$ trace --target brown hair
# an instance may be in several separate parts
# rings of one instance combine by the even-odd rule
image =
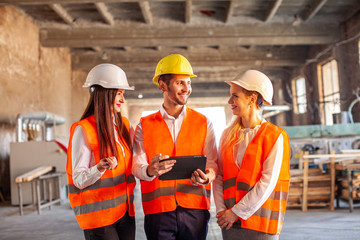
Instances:
[[[132,145],[129,131],[127,129],[123,123],[121,113],[116,113],[113,106],[118,89],[110,89],[104,88],[98,85],[94,85],[94,90],[91,94],[88,104],[81,118],[81,120],[90,116],[94,114],[97,129],[99,144],[100,158],[104,158],[110,156],[117,156],[118,153],[116,145],[115,135],[112,114],[114,115],[117,132],[119,138],[124,144],[128,146],[129,150],[132,151]]]
[[[158,79],[158,84],[161,80],[162,81],[169,87],[170,82],[173,77],[174,74],[162,74],[164,75],[160,75]]]

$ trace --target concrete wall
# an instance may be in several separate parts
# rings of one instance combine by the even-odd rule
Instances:
[[[73,123],[74,122],[78,121],[83,113],[88,103],[89,97],[89,89],[85,88],[82,87],[86,79],[87,73],[88,72],[78,71],[73,71],[72,73],[71,84],[72,88],[71,89],[71,99],[72,107],[71,112],[69,118],[69,122]]]
[[[67,141],[69,133],[69,127],[75,116],[72,112],[77,110],[77,99],[82,93],[77,94],[73,98],[73,91],[79,91],[72,81],[71,62],[71,57],[68,49],[64,48],[44,48],[39,43],[39,29],[31,19],[24,14],[13,7],[9,6],[0,6],[0,94],[1,98],[0,105],[0,146],[1,150],[0,163],[0,168],[1,172],[0,183],[1,192],[8,198],[9,194],[9,143],[15,140],[16,119],[18,114],[40,111],[47,111],[62,116],[66,118],[66,123],[56,127],[56,133],[57,137]]]
[[[14,8],[9,6],[0,6],[0,86],[1,84],[0,93],[1,97],[0,106],[0,120],[4,122],[15,122],[17,115],[23,113],[27,113],[37,111],[48,111],[63,116],[68,119],[71,111],[71,59],[69,50],[64,48],[44,48],[39,43],[39,32],[38,28],[32,20]],[[69,123],[65,123],[64,125],[58,126],[57,131],[60,137],[66,138],[68,134]]]

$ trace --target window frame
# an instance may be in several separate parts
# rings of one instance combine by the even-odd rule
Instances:
[[[326,125],[332,125],[334,124],[332,115],[341,112],[340,95],[340,89],[339,68],[338,61],[334,58],[330,58],[318,64],[318,75],[319,97],[319,105],[321,117],[321,124]],[[335,63],[336,67],[332,68],[331,75],[331,86],[327,85],[325,86],[324,82],[327,84],[330,80],[325,81],[324,76],[324,66],[328,64],[332,64]],[[329,87],[336,90],[325,94],[325,87],[328,91]],[[337,86],[334,85],[334,68],[336,71],[336,82]],[[330,107],[338,110],[328,112]],[[327,102],[331,98],[332,98],[332,102]],[[337,88],[337,92],[336,89],[334,89]]]
[[[291,82],[293,97],[293,105],[294,113],[297,114],[303,114],[307,113],[307,107],[308,103],[307,98],[307,89],[306,80],[304,76],[300,75],[300,76],[295,77]],[[303,81],[304,93],[301,95],[300,96],[299,89],[297,84],[299,81],[299,80]],[[304,99],[304,101],[299,101],[299,99]],[[303,107],[299,105],[304,105],[304,107]]]

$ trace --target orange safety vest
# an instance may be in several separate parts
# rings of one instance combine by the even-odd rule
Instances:
[[[79,224],[82,229],[90,229],[102,227],[110,225],[114,223],[125,215],[127,209],[130,216],[134,216],[134,188],[136,183],[134,177],[131,173],[132,159],[131,152],[126,144],[123,145],[125,157],[123,155],[123,150],[117,142],[118,157],[117,155],[118,164],[116,168],[112,170],[106,170],[102,177],[93,184],[83,189],[79,189],[73,184],[72,173],[72,158],[71,153],[72,143],[72,139],[75,128],[80,125],[83,129],[95,158],[95,164],[99,163],[100,159],[99,147],[97,130],[94,115],[73,124],[70,131],[70,136],[69,147],[67,157],[67,172],[69,196],[70,203]],[[123,122],[128,130],[130,129],[129,121],[123,117]]]
[[[246,149],[244,155],[240,170],[235,163],[233,152],[236,139],[232,141],[227,149],[222,149],[223,165],[223,173],[224,181],[223,186],[225,204],[228,209],[232,207],[244,197],[254,186],[260,180],[263,164],[281,133],[284,139],[283,159],[279,176],[276,186],[269,198],[265,202],[253,215],[246,220],[239,218],[241,222],[241,227],[269,234],[280,234],[285,214],[286,208],[290,177],[290,148],[288,135],[284,130],[268,122],[264,122],[261,126],[257,133]]]
[[[187,108],[185,117],[182,123],[181,129],[178,136],[176,146],[173,141],[171,134],[166,123],[163,119],[160,111],[140,119],[143,132],[145,153],[146,151],[148,162],[156,155],[160,153],[164,155],[175,156],[202,155],[207,131],[207,120],[205,116],[191,109]],[[169,180],[163,181],[156,178],[151,181],[141,181],[142,200],[143,208],[145,214],[150,214],[173,211],[177,208],[177,204],[182,207],[192,209],[210,209],[210,199],[211,189],[210,184],[203,186],[195,186],[190,183],[190,179],[174,180]]]

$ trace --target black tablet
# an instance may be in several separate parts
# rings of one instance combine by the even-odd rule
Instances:
[[[170,160],[176,160],[176,162],[173,167],[172,170],[160,176],[159,177],[160,180],[169,180],[186,179],[190,179],[192,174],[195,170],[199,169],[205,172],[206,163],[207,157],[203,155],[198,155],[194,156],[177,156],[171,157],[167,159],[160,160],[160,162]]]

